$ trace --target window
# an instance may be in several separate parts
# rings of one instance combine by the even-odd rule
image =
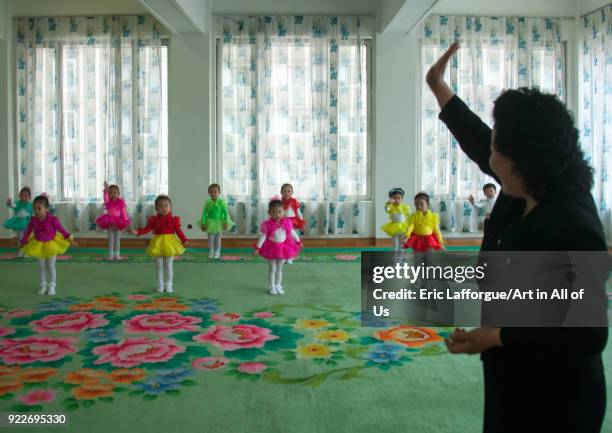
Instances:
[[[29,185],[35,192],[46,191],[54,201],[89,203],[102,200],[102,182],[117,183],[125,200],[136,202],[152,201],[156,195],[168,191],[168,174],[167,43],[161,39],[158,23],[150,16],[123,16],[119,17],[95,17],[17,18],[16,73],[17,81],[18,139],[19,185]]]
[[[345,200],[364,200],[370,198],[370,66],[371,42],[367,40],[339,45],[336,53],[330,53],[330,48],[315,39],[279,39],[271,39],[269,55],[259,59],[256,45],[247,43],[218,43],[217,89],[219,171],[225,193],[239,201],[250,200],[255,194],[258,199],[266,200],[279,193],[281,184],[288,182],[299,188],[299,197],[304,201]]]

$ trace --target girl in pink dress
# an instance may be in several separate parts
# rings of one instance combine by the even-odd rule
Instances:
[[[120,232],[129,227],[131,221],[127,214],[125,201],[120,196],[120,191],[117,185],[110,185],[104,181],[104,204],[106,212],[98,217],[96,220],[97,225],[107,230],[109,250],[109,260],[121,260],[120,251]]]
[[[282,268],[285,262],[296,257],[302,245],[300,238],[294,229],[293,222],[290,218],[284,217],[283,205],[280,198],[274,197],[269,204],[269,214],[270,218],[262,223],[260,227],[261,235],[255,247],[254,255],[258,253],[264,258],[268,260],[270,265],[269,271],[270,293],[274,295],[283,294],[282,284]]]

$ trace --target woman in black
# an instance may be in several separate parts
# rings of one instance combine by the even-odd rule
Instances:
[[[604,234],[591,193],[592,173],[578,144],[578,133],[569,112],[557,98],[532,89],[509,90],[502,93],[495,102],[493,112],[495,124],[493,131],[453,93],[443,78],[447,63],[460,47],[455,42],[429,71],[426,79],[441,108],[440,119],[445,123],[464,151],[485,173],[495,178],[503,187],[492,211],[482,243],[481,251],[607,251]],[[491,328],[483,327],[468,331],[459,328],[446,340],[450,353],[482,354],[485,389],[484,432],[593,433],[600,431],[606,409],[606,387],[601,354],[607,342],[608,328]]]

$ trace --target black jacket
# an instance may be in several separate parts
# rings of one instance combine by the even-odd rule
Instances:
[[[568,189],[558,195],[540,202],[525,218],[521,217],[525,204],[524,200],[507,196],[501,190],[493,209],[484,234],[481,251],[608,251],[603,230],[592,195],[588,192]],[[569,358],[576,360],[600,355],[607,342],[608,328],[501,328],[502,348],[492,349],[482,354],[483,361],[495,361],[502,362],[506,359],[523,359],[528,353],[531,361],[535,355],[544,360],[556,359],[560,362]],[[491,129],[455,95],[443,108],[439,117],[447,126],[467,156],[475,162],[483,172],[497,179],[489,164],[491,135]]]

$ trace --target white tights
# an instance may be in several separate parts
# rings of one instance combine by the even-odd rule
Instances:
[[[163,290],[165,284],[167,290],[172,289],[173,279],[173,266],[174,256],[159,256],[155,258],[156,264],[157,273],[158,287]]]
[[[220,254],[221,248],[221,244],[222,232],[219,232],[210,234],[209,232],[208,237],[208,244],[209,252],[217,254]]]
[[[402,245],[403,235],[399,234],[400,235],[396,235],[392,236],[392,240],[393,250],[396,251],[401,251],[402,249]]]
[[[108,241],[109,255],[120,255],[120,240],[121,232],[116,229],[107,229]]]
[[[278,287],[276,286],[281,286],[282,280],[282,270],[284,263],[287,261],[283,259],[273,259],[268,261],[270,265],[269,270],[269,279],[271,288]]]
[[[39,259],[38,262],[39,266],[40,284],[41,288],[46,288],[47,286],[50,288],[55,288],[56,284],[56,270],[55,266],[56,260],[56,256],[53,256],[46,259]]]

